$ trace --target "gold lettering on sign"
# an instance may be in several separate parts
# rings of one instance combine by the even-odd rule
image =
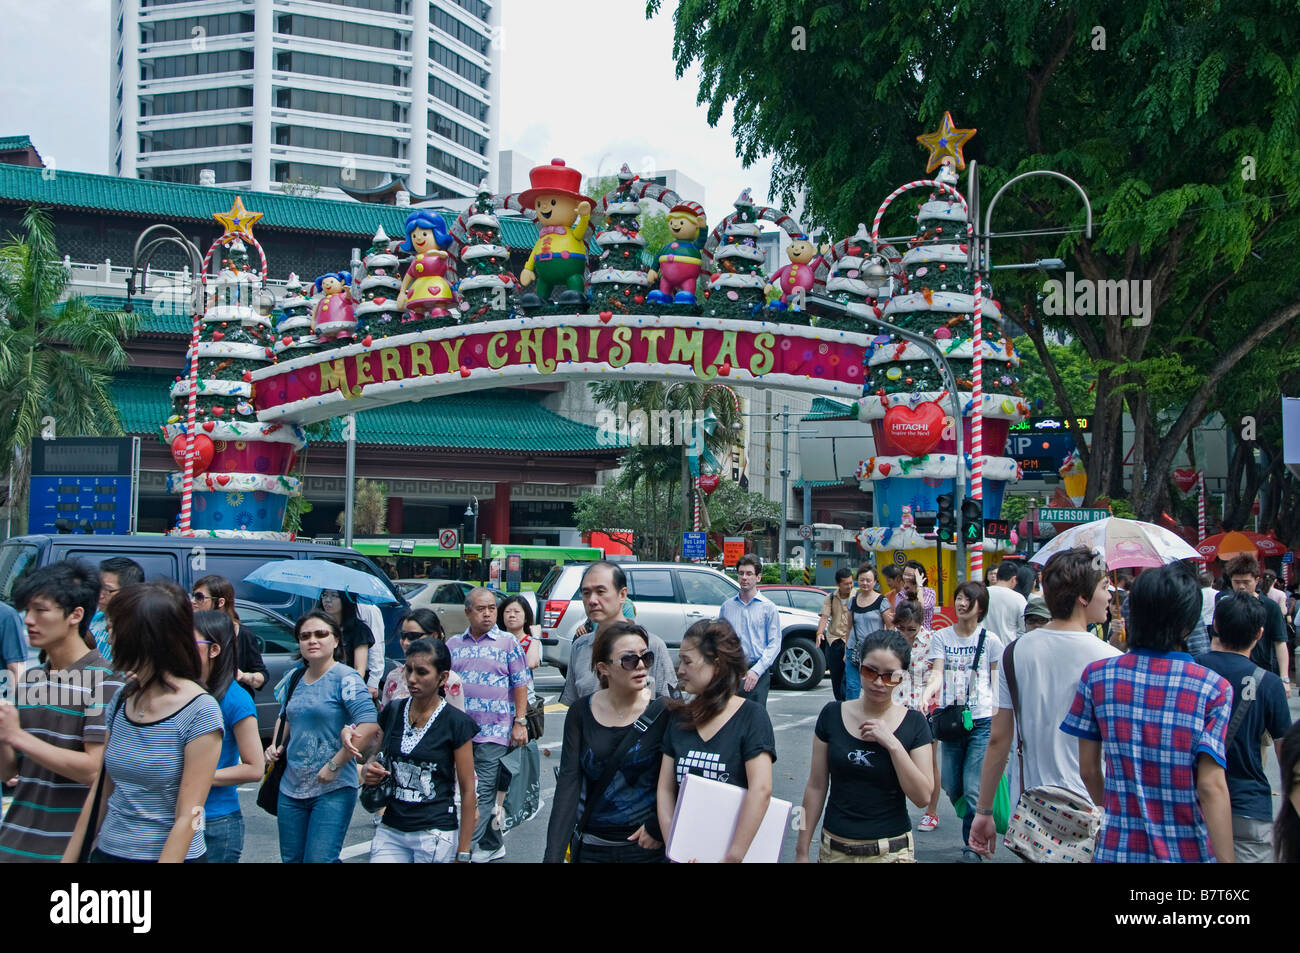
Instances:
[[[356,389],[358,390],[362,387],[368,384],[375,383],[374,379],[371,375],[369,364],[369,353],[355,356],[355,365],[357,382]]]
[[[737,331],[723,331],[720,347],[714,359],[714,366],[720,366],[727,362],[732,367],[739,367],[739,362],[737,352]]]
[[[544,358],[543,347],[543,341],[544,329],[528,329],[522,331],[516,349],[522,363],[531,363],[535,365],[539,373],[548,374],[555,370],[555,361]]]
[[[411,346],[411,370],[412,376],[425,375],[433,375],[434,373],[429,346],[427,342],[417,342]]]
[[[703,331],[686,331],[682,329],[674,329],[673,340],[669,355],[669,362],[691,361],[696,376],[705,379],[716,376],[716,372],[711,367],[706,371],[703,365]]]
[[[400,355],[397,349],[391,348],[384,348],[379,351],[381,366],[381,379],[386,382],[392,379],[400,380],[404,377],[400,364]]]
[[[501,369],[508,361],[508,355],[503,350],[508,338],[507,332],[498,332],[490,337],[487,346],[487,359],[489,367],[493,369]]]
[[[580,360],[578,350],[578,333],[575,328],[565,327],[560,327],[556,329],[557,338],[556,355],[556,362],[567,360],[576,363]],[[569,357],[565,357],[567,353]]]
[[[444,340],[440,342],[448,359],[448,368],[449,372],[460,367],[459,354],[460,349],[464,342],[464,338],[456,338],[454,341]]]
[[[659,355],[659,344],[666,333],[667,329],[661,328],[648,328],[641,330],[640,334],[643,341],[647,342],[648,349],[647,363],[658,363],[662,360]]]
[[[774,354],[772,349],[775,342],[775,336],[768,332],[762,332],[754,336],[754,347],[756,352],[750,359],[750,373],[755,376],[760,376],[771,370],[774,365]]]
[[[343,359],[339,358],[331,362],[322,363],[321,368],[321,393],[325,393],[336,389],[348,391],[347,377]]]
[[[599,360],[597,348],[599,340],[600,328],[593,327],[588,329],[588,346],[587,357],[589,361],[594,362]]]
[[[632,353],[630,345],[632,328],[625,326],[620,326],[612,330],[613,345],[610,350],[608,361],[611,367],[617,368],[626,365],[629,361]]]

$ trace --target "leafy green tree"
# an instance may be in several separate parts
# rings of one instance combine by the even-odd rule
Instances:
[[[123,342],[137,331],[139,318],[122,312],[96,309],[78,295],[63,301],[71,275],[62,265],[48,215],[33,206],[22,218],[23,236],[12,236],[0,249],[0,459],[4,473],[12,476],[16,494],[9,502],[14,525],[22,532],[26,526],[30,468],[29,449],[33,439],[47,434],[54,437],[121,435],[121,418],[109,392],[110,374],[130,364]]]
[[[1144,298],[1142,314],[1043,314],[1043,275],[999,272],[997,293],[1028,333],[1066,416],[1077,416],[1046,343],[1051,331],[1068,333],[1092,360],[1096,378],[1093,438],[1079,443],[1089,474],[1087,502],[1123,492],[1122,415],[1127,405],[1136,426],[1132,499],[1137,514],[1148,520],[1166,504],[1172,463],[1180,447],[1211,410],[1215,394],[1252,352],[1277,346],[1279,332],[1300,317],[1300,270],[1289,267],[1300,244],[1300,140],[1296,135],[1300,94],[1300,31],[1289,0],[1227,0],[1211,5],[1142,0],[1123,5],[1101,0],[971,0],[955,5],[942,0],[679,0],[674,6],[674,55],[679,76],[695,65],[701,76],[699,99],[715,124],[730,105],[738,156],[747,163],[770,153],[774,158],[771,192],[789,206],[798,188],[807,187],[806,220],[848,235],[897,184],[916,178],[922,161],[913,137],[936,127],[945,109],[979,132],[965,153],[980,163],[983,195],[1025,171],[1055,168],[1086,187],[1096,216],[1093,238],[1082,237],[1083,213],[1077,194],[1052,179],[1027,179],[999,204],[994,229],[1004,234],[1064,226],[1064,236],[1025,235],[993,241],[994,263],[1061,256],[1080,280],[1137,282]],[[883,235],[906,233],[907,202],[898,202],[884,221]],[[647,0],[647,16],[659,13],[663,0]]]
[[[1052,344],[1047,345],[1066,399],[1076,415],[1092,414],[1094,407],[1093,392],[1096,376],[1090,359],[1076,341],[1066,345]],[[1013,340],[1022,361],[1019,371],[1022,388],[1026,402],[1032,408],[1036,408],[1038,399],[1043,401],[1042,410],[1035,409],[1034,414],[1063,415],[1062,400],[1057,397],[1054,383],[1046,370],[1031,341],[1024,335]]]

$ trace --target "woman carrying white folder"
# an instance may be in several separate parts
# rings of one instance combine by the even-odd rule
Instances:
[[[878,863],[914,862],[911,822],[905,805],[908,798],[920,808],[929,802],[933,780],[931,765],[931,735],[925,718],[917,711],[894,702],[893,694],[909,670],[911,647],[900,633],[884,629],[869,636],[862,647],[860,669],[863,693],[857,700],[827,703],[820,714],[815,729],[810,775],[803,798],[803,819],[796,846],[796,862],[809,862],[810,840],[825,807],[819,862]]]
[[[677,673],[679,689],[694,696],[688,704],[677,703],[663,741],[664,760],[659,776],[657,807],[661,830],[670,831],[680,783],[688,773],[748,789],[724,862],[742,862],[768,810],[772,787],[772,766],[776,758],[774,733],[765,707],[737,695],[748,667],[742,647],[731,625],[721,620],[703,620],[692,625],[682,637]]]

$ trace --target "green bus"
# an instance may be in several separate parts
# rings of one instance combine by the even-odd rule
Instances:
[[[501,544],[493,542],[489,548],[487,566],[482,563],[482,545],[467,544],[462,547],[443,549],[436,538],[416,538],[371,537],[353,539],[353,549],[370,556],[394,579],[437,578],[486,581],[505,589],[506,557],[511,554],[521,556],[521,589],[534,591],[552,567],[576,562],[594,562],[604,558],[604,551],[596,547],[573,547]]]

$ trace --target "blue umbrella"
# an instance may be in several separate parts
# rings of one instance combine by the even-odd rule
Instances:
[[[350,595],[357,601],[372,604],[396,603],[397,601],[381,581],[371,574],[323,560],[281,560],[267,563],[245,577],[245,581],[271,590],[318,598],[323,590],[333,590]]]

